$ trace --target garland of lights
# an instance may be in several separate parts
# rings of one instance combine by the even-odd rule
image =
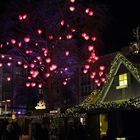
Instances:
[[[107,89],[110,84],[112,78],[113,78],[116,71],[118,67],[122,62],[125,65],[132,74],[138,81],[140,84],[140,76],[139,72],[130,61],[125,58],[121,53],[118,53],[111,64],[111,66],[109,74],[107,76],[107,80],[106,78],[105,84],[102,89],[94,90],[90,95],[90,96],[85,99],[81,104],[67,110],[68,113],[81,112],[85,112],[99,110],[103,110],[120,109],[140,109],[140,98],[138,97],[133,98],[127,101],[119,103],[115,102],[111,102],[103,103],[101,100],[103,96],[104,93]]]
[[[103,111],[124,110],[140,110],[140,97],[134,97],[136,98],[132,98],[127,101],[121,102],[120,103],[111,101],[110,102],[102,103],[104,102],[94,104],[93,106],[93,104],[86,106],[82,104],[83,105],[78,105],[72,108],[67,109],[66,113],[75,116],[76,113],[91,113]]]
[[[99,102],[101,102],[101,100],[104,95],[104,94],[108,88],[111,83],[111,81],[114,77],[116,71],[122,62],[125,65],[132,74],[138,81],[140,84],[140,75],[137,69],[138,68],[135,68],[131,62],[124,57],[121,53],[117,53],[117,54],[112,63],[111,62],[111,66],[109,74],[105,76],[107,77],[105,82],[104,83],[104,87],[103,85],[102,89],[97,91],[98,90],[93,91],[91,95],[86,99],[84,100],[83,104],[90,105],[88,104],[95,103],[95,101],[94,102],[92,101],[95,99],[91,98],[95,96],[92,96],[96,94],[94,93],[98,94],[97,101],[96,100],[97,104]]]

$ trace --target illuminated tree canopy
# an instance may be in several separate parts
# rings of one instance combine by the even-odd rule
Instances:
[[[28,73],[26,78],[24,77],[26,87],[35,87],[42,88],[43,86],[47,86],[50,81],[59,81],[63,86],[67,86],[74,80],[77,70],[79,66],[83,65],[83,74],[91,72],[91,76],[93,74],[90,70],[95,61],[99,59],[98,55],[103,46],[103,43],[101,39],[102,33],[105,28],[106,16],[107,8],[92,1],[76,0],[54,0],[48,1],[44,0],[38,1],[27,0],[23,2],[15,0],[16,1],[10,1],[8,5],[6,6],[6,10],[0,15],[1,19],[0,26],[0,61],[0,67],[4,66],[3,61],[4,59],[8,59],[7,66],[12,68],[13,64],[23,68]],[[11,77],[7,77],[7,81],[12,80]],[[15,60],[17,61],[13,61],[16,56],[20,58]]]

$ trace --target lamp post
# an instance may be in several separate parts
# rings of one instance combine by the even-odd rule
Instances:
[[[1,109],[2,103],[0,101],[0,116],[2,113],[2,107]]]
[[[12,101],[8,99],[6,100],[1,101],[4,103],[4,113],[6,116],[8,104],[9,103]]]

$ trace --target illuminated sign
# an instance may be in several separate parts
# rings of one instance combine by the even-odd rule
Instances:
[[[40,100],[38,104],[37,102],[37,107],[36,105],[35,109],[46,109],[46,107],[45,102],[41,100],[41,102]]]

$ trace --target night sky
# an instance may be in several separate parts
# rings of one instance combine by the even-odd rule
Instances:
[[[132,1],[127,1],[124,3],[123,4],[121,0],[116,1],[112,0],[112,2],[106,0],[106,1],[103,2],[106,3],[110,5],[109,12],[108,11],[109,22],[106,29],[104,33],[104,37],[103,38],[105,46],[105,51],[108,52],[112,51],[116,51],[120,50],[120,48],[127,46],[131,43],[130,42],[134,40],[133,35],[133,31],[132,33],[133,28],[135,28],[140,25],[139,10],[139,5],[140,4],[136,3],[136,0]]]
[[[122,2],[121,0],[89,0],[90,2],[94,2],[98,3],[102,5],[106,5],[108,9],[107,16],[107,23],[103,33],[102,39],[104,43],[104,47],[101,53],[108,53],[113,51],[117,51],[121,48],[128,45],[133,40],[133,36],[132,29],[135,28],[140,25],[139,10],[139,5],[136,0],[131,1],[127,1],[123,3]],[[9,0],[1,0],[0,3],[0,10],[1,16],[5,10]],[[24,3],[24,0],[23,1]]]

